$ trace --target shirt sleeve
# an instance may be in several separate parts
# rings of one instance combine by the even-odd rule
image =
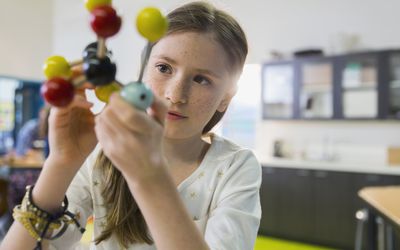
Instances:
[[[79,222],[81,227],[85,227],[87,220],[93,213],[93,205],[91,191],[91,186],[92,180],[91,176],[92,168],[98,153],[97,150],[94,150],[82,166],[74,178],[69,187],[66,194],[69,202],[68,210],[73,213],[80,215]],[[74,223],[69,225],[67,230],[61,237],[50,242],[50,250],[74,250],[79,249],[80,245],[79,242],[82,237],[82,234]]]
[[[242,150],[237,153],[229,167],[218,174],[223,176],[215,191],[213,200],[211,204],[209,218],[207,222],[205,233],[205,239],[211,250],[252,250],[256,239],[261,217],[261,209],[259,191],[261,183],[261,167],[253,153],[249,150]]]

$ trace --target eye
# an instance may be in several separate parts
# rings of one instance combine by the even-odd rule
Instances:
[[[172,70],[170,66],[165,64],[160,64],[156,65],[156,67],[160,73],[167,74],[171,74],[172,72]]]
[[[211,81],[207,78],[201,75],[196,75],[193,80],[198,83],[202,85],[206,85],[211,84]]]

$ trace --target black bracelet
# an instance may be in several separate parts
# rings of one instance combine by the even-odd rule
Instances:
[[[76,215],[67,210],[69,204],[66,195],[62,204],[62,211],[54,213],[50,213],[39,207],[34,203],[32,196],[32,191],[34,186],[27,186],[26,190],[27,190],[21,205],[16,206],[14,209],[14,218],[20,221],[23,225],[33,237],[37,239],[37,244],[34,250],[41,250],[42,246],[41,242],[43,238],[44,239],[53,240],[61,236],[66,230],[69,224],[74,223],[82,234],[85,232],[85,228],[82,228],[78,220]],[[51,225],[56,228],[61,227],[55,235],[51,236],[46,235]]]

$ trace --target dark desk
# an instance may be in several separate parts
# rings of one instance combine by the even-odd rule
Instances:
[[[8,182],[7,197],[8,203],[8,207],[9,213],[14,207],[14,206],[20,203],[25,193],[25,187],[28,185],[34,185],[40,173],[43,163],[43,159],[35,157],[24,157],[22,158],[0,158],[0,164],[2,172],[3,178]]]
[[[36,157],[24,157],[22,158],[0,158],[0,170],[1,174],[0,189],[0,237],[5,235],[13,221],[12,216],[12,210],[16,205],[20,204],[25,192],[25,186],[35,184],[43,165],[43,159]]]
[[[3,167],[8,167],[12,169],[41,169],[43,165],[44,160],[39,158],[33,157],[24,157],[22,158],[0,158],[0,166]]]

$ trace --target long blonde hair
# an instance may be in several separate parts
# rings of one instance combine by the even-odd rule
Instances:
[[[153,240],[151,238],[145,221],[141,212],[132,196],[125,180],[120,172],[116,169],[108,158],[101,151],[98,156],[95,166],[100,168],[104,176],[102,194],[108,210],[107,217],[107,223],[103,231],[95,240],[96,245],[112,236],[114,234],[120,244],[126,248],[129,244],[140,243],[152,244]],[[242,70],[248,51],[246,36],[240,26],[233,17],[209,4],[204,2],[193,2],[182,6],[174,10],[167,15],[169,23],[169,28],[167,34],[190,32],[209,33],[214,34],[213,38],[221,45],[232,63],[231,70]],[[203,130],[204,134],[210,131],[221,119],[224,113],[216,111],[214,115]]]

